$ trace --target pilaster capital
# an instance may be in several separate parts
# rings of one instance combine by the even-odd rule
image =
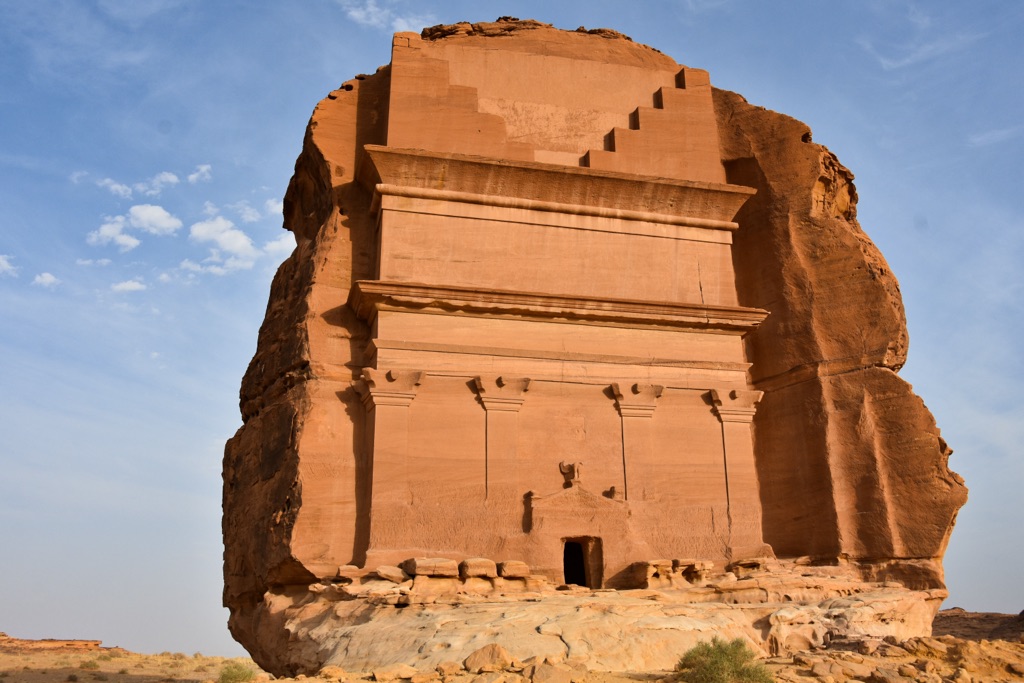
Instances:
[[[486,411],[495,411],[518,412],[525,400],[524,394],[528,389],[531,382],[530,378],[516,378],[493,375],[481,375],[474,378],[474,386]]]
[[[713,404],[713,411],[722,423],[730,422],[737,423],[752,423],[756,410],[756,406],[763,396],[763,392],[755,390],[721,389],[710,389],[709,394]]]
[[[652,417],[656,407],[657,399],[661,396],[664,389],[663,385],[638,383],[626,384],[612,383],[611,388],[615,396],[618,409],[622,417]]]
[[[419,387],[425,377],[425,373],[421,371],[407,370],[383,370],[372,368],[364,368],[359,380],[352,382],[352,385],[360,395],[367,410],[381,405],[400,406],[409,406],[415,397]]]

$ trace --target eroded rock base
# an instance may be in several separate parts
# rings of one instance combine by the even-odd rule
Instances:
[[[779,656],[823,646],[836,639],[888,638],[899,640],[930,635],[932,622],[945,590],[914,591],[896,583],[867,583],[850,567],[773,566],[749,569],[740,579],[735,571],[714,574],[692,585],[619,591],[552,585],[539,576],[524,577],[518,585],[511,579],[492,578],[506,587],[519,586],[518,592],[471,592],[475,584],[452,577],[381,578],[376,572],[268,593],[257,618],[261,637],[287,639],[263,651],[288,652],[289,661],[259,662],[263,667],[280,674],[314,673],[329,666],[362,672],[399,664],[428,672],[447,662],[461,662],[485,645],[501,644],[517,662],[531,658],[601,671],[646,671],[672,669],[683,651],[714,636],[726,639],[743,638],[764,656]],[[452,587],[469,583],[470,590],[456,593]]]

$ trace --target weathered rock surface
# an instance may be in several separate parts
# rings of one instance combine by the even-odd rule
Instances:
[[[232,632],[261,666],[278,674],[410,664],[423,671],[497,642],[515,658],[538,656],[612,671],[671,668],[682,649],[711,635],[744,637],[764,652],[787,652],[842,636],[925,636],[943,595],[941,556],[967,489],[946,464],[950,453],[925,405],[896,374],[907,356],[906,326],[897,281],[857,222],[853,175],[797,121],[711,87],[708,75],[610,31],[559,31],[536,21],[500,20],[396,35],[391,65],[347,82],[316,105],[285,201],[285,222],[298,244],[275,278],[258,346],[240,389],[243,426],[227,445],[224,464],[225,602]],[[645,590],[619,593],[554,587],[560,582]],[[564,669],[535,669],[555,681]]]

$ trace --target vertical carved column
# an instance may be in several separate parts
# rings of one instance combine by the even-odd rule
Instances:
[[[646,498],[646,478],[652,459],[651,422],[656,406],[656,402],[665,388],[661,385],[636,383],[620,388],[620,384],[614,382],[611,386],[621,418],[622,427],[623,489],[625,499],[637,501]]]
[[[753,547],[761,544],[761,510],[751,431],[751,424],[763,392],[754,390],[727,390],[711,389],[710,394],[714,412],[721,422],[731,547]]]
[[[368,415],[367,426],[367,450],[371,463],[370,520],[369,547],[371,551],[387,546],[387,529],[394,527],[403,517],[411,500],[408,467],[409,435],[409,408],[424,377],[424,373],[419,371],[386,371],[364,367],[360,381],[352,383],[361,396]]]
[[[531,380],[527,378],[513,378],[491,375],[474,377],[475,387],[486,412],[485,494],[487,499],[502,498],[514,498],[521,494],[520,467],[516,457],[518,433],[518,413],[525,399],[523,395],[528,389]]]

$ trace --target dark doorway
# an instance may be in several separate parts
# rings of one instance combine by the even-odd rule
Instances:
[[[599,589],[602,585],[603,563],[601,543],[601,539],[593,537],[563,538],[563,571],[565,584],[572,584]]]
[[[587,586],[586,573],[586,569],[584,557],[584,550],[582,544],[576,541],[566,541],[564,545],[563,561],[564,573],[564,580],[565,584],[573,584],[583,586]]]

